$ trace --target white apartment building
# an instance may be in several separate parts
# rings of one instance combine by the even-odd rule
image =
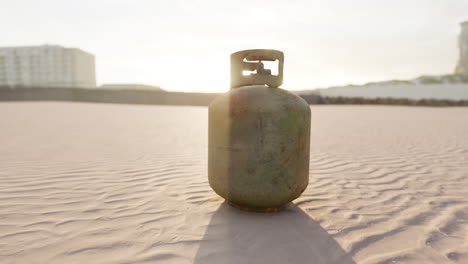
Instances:
[[[54,45],[43,45],[41,46],[9,47],[0,48],[0,86],[19,87],[17,86],[30,87],[96,87],[95,68],[95,60],[94,55],[76,48],[70,48]]]
[[[468,75],[468,21],[466,21],[462,23],[461,24],[462,29],[459,38],[459,42],[460,56],[458,64],[456,69],[456,73],[464,75]]]

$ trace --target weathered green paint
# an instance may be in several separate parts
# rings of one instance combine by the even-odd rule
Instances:
[[[214,191],[230,202],[242,208],[248,208],[256,210],[268,210],[272,208],[282,208],[300,195],[308,185],[310,132],[310,109],[308,105],[303,99],[292,93],[278,88],[271,88],[263,86],[251,86],[233,89],[213,101],[209,108],[209,148],[208,171],[209,182]]]

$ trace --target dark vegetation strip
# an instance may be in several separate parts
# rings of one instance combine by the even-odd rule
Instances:
[[[199,93],[169,92],[157,90],[114,90],[94,88],[95,89],[71,88],[54,88],[24,87],[18,88],[0,87],[0,101],[64,101],[87,102],[110,103],[132,104],[181,105],[204,106],[209,105],[212,100],[221,94],[215,93]],[[468,100],[421,99],[417,100],[401,98],[374,98],[352,97],[334,97],[322,96],[315,94],[301,94],[300,96],[310,104],[337,105],[383,105],[428,106],[445,107],[454,106],[468,106]]]

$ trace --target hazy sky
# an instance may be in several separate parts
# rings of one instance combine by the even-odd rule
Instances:
[[[60,0],[0,0],[0,46],[55,44],[80,48],[96,55],[98,83],[139,83],[161,85],[163,89],[208,92],[229,90],[229,54],[238,50],[256,48],[269,48],[282,50],[285,54],[285,81],[283,87],[289,89],[305,89],[391,79],[408,79],[424,74],[440,74],[452,72],[458,59],[457,40],[460,21],[468,19],[468,0],[288,0],[241,0],[231,1],[209,0]]]

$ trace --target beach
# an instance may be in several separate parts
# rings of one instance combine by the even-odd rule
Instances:
[[[255,213],[240,211],[228,205],[210,189],[207,177],[207,107],[131,105],[56,102],[15,102],[0,104],[0,263],[367,263],[468,263],[468,108],[399,107],[395,106],[311,106],[312,116],[310,177],[308,189],[285,210],[279,213]]]

